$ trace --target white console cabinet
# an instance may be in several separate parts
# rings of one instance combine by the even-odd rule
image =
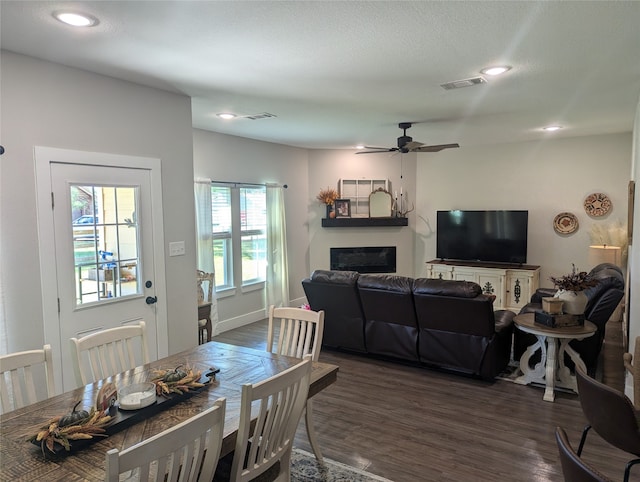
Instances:
[[[472,281],[480,285],[484,293],[495,295],[494,309],[507,309],[517,313],[530,300],[531,296],[539,286],[540,267],[531,265],[505,265],[485,263],[478,263],[432,260],[427,263],[427,278]]]

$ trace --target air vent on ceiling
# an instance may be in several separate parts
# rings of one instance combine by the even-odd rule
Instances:
[[[265,112],[257,114],[243,116],[246,118],[253,120],[256,120],[268,118],[272,118],[277,117],[276,115],[269,113]]]
[[[487,82],[483,77],[474,77],[476,78],[463,79],[445,83],[440,86],[446,90],[450,90],[462,88],[480,84]]]

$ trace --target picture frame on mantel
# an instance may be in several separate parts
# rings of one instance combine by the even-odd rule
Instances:
[[[351,218],[351,203],[350,199],[337,199],[334,201],[335,211],[335,218]]]

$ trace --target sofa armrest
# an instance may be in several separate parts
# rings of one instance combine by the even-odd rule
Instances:
[[[556,294],[558,290],[554,288],[538,288],[531,298],[530,302],[533,303],[542,304],[542,297],[552,297]]]
[[[494,312],[495,324],[495,329],[497,333],[499,333],[505,330],[511,330],[513,326],[513,320],[516,315],[515,313],[509,310],[498,310]]]

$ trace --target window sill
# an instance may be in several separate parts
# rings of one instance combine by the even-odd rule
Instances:
[[[218,290],[216,290],[216,296],[218,299],[230,297],[235,296],[236,292],[236,287],[231,287],[233,288],[222,288]]]
[[[265,281],[261,281],[241,286],[241,292],[243,293],[256,291],[264,289],[265,285]]]

